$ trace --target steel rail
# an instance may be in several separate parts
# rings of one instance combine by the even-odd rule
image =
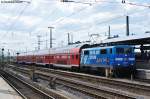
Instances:
[[[29,99],[24,95],[23,94],[23,93],[18,90],[15,86],[12,85],[14,84],[10,84],[12,83],[8,81],[10,80],[7,80],[1,73],[0,75],[12,88],[24,99]],[[1,71],[0,70],[0,72],[1,72]]]
[[[54,98],[46,93],[45,93],[39,89],[30,84],[29,84],[26,82],[18,78],[13,75],[8,73],[9,72],[2,71],[0,71],[4,73],[4,76],[2,77],[4,77],[8,80],[12,79],[14,81],[10,83],[16,82],[17,85],[17,81],[19,83],[21,83],[26,86],[26,87],[31,89],[35,92],[39,93],[40,95],[46,99],[56,99]],[[25,96],[28,97],[30,96]],[[34,97],[29,97],[32,98]],[[19,90],[19,89],[18,88],[18,90]],[[27,97],[27,99],[28,99],[28,98]]]
[[[38,79],[39,78],[49,81],[50,77],[52,77],[50,78],[56,77],[57,81],[56,79],[57,82],[55,83],[60,84],[66,86],[79,91],[83,93],[87,93],[85,94],[89,95],[93,97],[100,98],[110,98],[114,99],[112,98],[121,99],[119,98],[124,99],[135,99],[136,97],[132,95],[133,96],[124,93],[118,92],[120,91],[112,90],[111,88],[107,89],[109,88],[105,88],[101,86],[102,87],[93,86],[93,84],[86,83],[79,81],[74,80],[72,79],[68,79],[65,77],[64,77],[57,75],[58,76],[54,75],[51,75],[45,72],[45,73],[41,71],[35,71],[35,75],[36,74],[38,75]],[[26,73],[30,71],[29,69],[23,68],[22,68],[19,70],[20,67],[13,67],[18,69],[15,69],[20,71],[18,72],[24,71]]]
[[[15,79],[16,79],[22,83],[28,86],[32,89],[45,96],[44,99],[67,99],[69,98],[64,96],[64,95],[57,93],[53,92],[55,91],[49,91],[48,89],[48,91],[40,86],[38,86],[35,82],[33,86],[33,84],[30,83],[32,82],[28,82],[24,79],[19,79],[21,78],[17,75],[12,73],[9,72],[11,71],[7,71],[7,72],[4,73],[6,74]]]
[[[56,78],[56,82],[57,84],[66,86],[79,91],[87,94],[88,95],[92,96],[98,99],[102,98],[117,99],[136,99],[136,96],[132,96],[124,93],[118,92],[120,91],[112,90],[110,87],[109,89],[105,87],[101,87],[103,86],[99,87],[95,86],[92,84],[87,83],[74,80],[75,79],[71,79],[54,75],[52,75],[45,73],[41,72],[37,72],[35,73],[39,75],[38,76],[40,79],[47,80],[48,82],[49,78],[49,77]]]
[[[134,81],[127,81],[119,80],[111,78],[102,77],[86,74],[84,74],[72,72],[57,70],[45,68],[44,68],[39,67],[35,69],[41,71],[49,73],[51,73],[63,76],[70,78],[72,78],[87,82],[99,85],[106,86],[117,89],[122,89],[122,90],[134,93],[141,95],[143,95],[150,96],[150,84],[141,82],[142,83],[138,82],[138,83]]]
[[[98,86],[106,86],[114,89],[118,89],[122,91],[124,91],[135,94],[140,95],[150,96],[150,84],[144,84],[146,83],[141,84],[134,81],[125,81],[109,78],[102,77],[96,76],[85,74],[71,72],[58,70],[50,69],[46,68],[36,67],[36,70],[34,71],[44,72],[50,74],[54,74],[60,76],[62,76],[68,78],[75,79],[81,81],[90,83],[94,84]],[[20,68],[25,70],[25,71],[28,69],[24,69],[29,67],[22,68],[20,67],[15,67],[14,65],[14,68]]]

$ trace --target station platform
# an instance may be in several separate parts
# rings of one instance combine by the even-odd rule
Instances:
[[[23,99],[10,85],[0,76],[0,99]]]
[[[145,79],[150,80],[150,69],[137,69],[137,78],[141,79]]]
[[[141,69],[150,70],[150,60],[148,61],[136,61],[136,67],[137,69]]]

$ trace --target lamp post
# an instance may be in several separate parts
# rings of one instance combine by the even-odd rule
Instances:
[[[54,29],[54,27],[48,27],[50,30],[50,48],[52,48],[52,43],[53,45],[52,39],[53,41],[52,34],[52,29]]]
[[[10,50],[8,49],[7,61],[8,65],[10,62]]]
[[[4,65],[3,67],[4,63],[3,65],[4,61],[4,48],[0,49],[2,50],[1,62],[1,66],[3,70]]]
[[[17,54],[16,61],[16,62],[20,61],[18,59],[18,57],[20,53],[19,52],[15,53]]]

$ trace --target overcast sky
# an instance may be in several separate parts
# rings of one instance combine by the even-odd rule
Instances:
[[[95,33],[100,35],[100,39],[105,39],[106,37],[105,35],[108,31],[108,26],[111,25],[111,35],[115,35],[117,34],[120,36],[125,36],[126,29],[125,28],[125,16],[128,15],[130,16],[130,33],[138,35],[143,33],[143,35],[145,31],[150,31],[150,8],[142,6],[138,6],[126,4],[121,3],[122,0],[96,0],[97,2],[94,0],[73,0],[79,2],[87,2],[92,4],[92,5],[80,3],[63,3],[58,0],[32,0],[30,4],[26,3],[18,4],[5,4],[0,3],[0,48],[4,47],[6,49],[10,49],[18,51],[34,50],[37,46],[37,35],[41,35],[41,49],[46,49],[46,39],[49,40],[49,31],[48,26],[54,26],[53,33],[54,42],[53,47],[61,46],[67,44],[67,33],[71,33],[73,37],[73,41],[84,41],[89,40],[88,35]],[[126,3],[131,2],[138,5],[150,5],[150,0],[126,0]],[[107,1],[105,2],[98,2],[100,1]],[[49,48],[49,43],[48,46]]]

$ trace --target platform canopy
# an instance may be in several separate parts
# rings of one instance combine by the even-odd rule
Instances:
[[[103,40],[103,43],[106,44],[121,44],[134,45],[149,44],[150,44],[150,33],[145,33],[144,35],[143,33],[139,35],[133,35],[121,37],[108,39]]]

